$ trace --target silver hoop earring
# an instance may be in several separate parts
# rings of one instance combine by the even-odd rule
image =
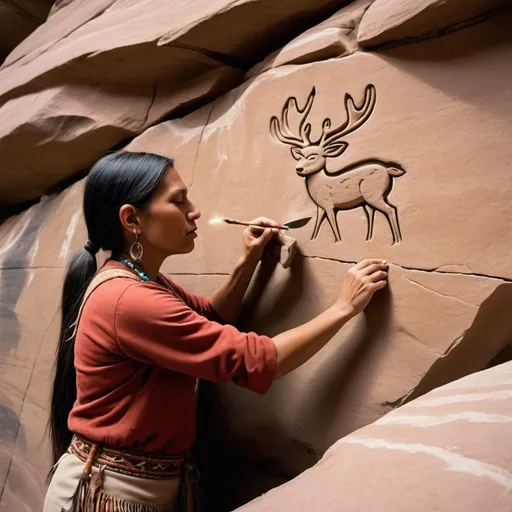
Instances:
[[[143,255],[143,247],[139,241],[139,235],[135,234],[136,237],[135,242],[131,245],[129,253],[132,260],[136,262],[140,261]]]

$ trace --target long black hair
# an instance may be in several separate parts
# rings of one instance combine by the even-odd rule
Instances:
[[[52,445],[53,464],[66,452],[73,435],[68,428],[68,416],[77,397],[76,382],[76,372],[74,364],[74,325],[86,290],[97,270],[96,253],[101,249],[115,253],[121,253],[124,245],[123,231],[119,218],[119,209],[125,204],[130,204],[137,208],[143,208],[147,206],[155,189],[161,180],[166,170],[173,165],[172,159],[149,153],[118,152],[103,157],[94,165],[86,180],[83,202],[83,211],[88,234],[87,248],[80,249],[72,258],[65,276],[62,293],[61,310],[62,315],[51,401],[50,419],[49,423]]]

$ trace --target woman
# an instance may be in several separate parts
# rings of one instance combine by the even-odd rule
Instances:
[[[197,236],[195,222],[201,215],[188,198],[187,190],[170,159],[152,154],[123,152],[104,157],[92,168],[85,185],[83,210],[88,234],[86,246],[73,257],[65,277],[62,300],[62,321],[52,398],[50,423],[53,446],[54,468],[43,511],[175,511],[180,493],[186,510],[193,510],[191,489],[194,469],[187,455],[195,439],[195,404],[198,378],[222,383],[229,380],[259,393],[265,393],[275,378],[282,377],[309,359],[330,340],[343,325],[366,306],[375,291],[386,287],[386,265],[380,260],[363,260],[349,271],[336,304],[309,322],[271,338],[253,333],[242,333],[232,326],[252,276],[268,241],[277,234],[276,223],[262,218],[256,220],[269,227],[262,233],[248,227],[244,233],[242,255],[227,283],[208,299],[190,294],[158,271],[169,255],[191,253]],[[98,273],[95,255],[100,248],[113,254]]]

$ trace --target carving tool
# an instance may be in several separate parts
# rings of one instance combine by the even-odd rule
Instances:
[[[297,242],[295,238],[280,233],[277,244],[273,250],[278,254],[280,263],[284,269],[290,267],[297,251]],[[268,227],[263,225],[253,224],[249,222],[241,221],[231,218],[222,218],[220,217],[209,220],[210,224],[214,224],[225,223],[229,224],[255,227],[261,229],[262,231]],[[276,226],[277,229],[282,230],[297,229],[306,225],[310,221],[312,217],[304,217],[298,219],[292,220]]]
[[[222,222],[233,225],[237,225],[248,226],[262,229],[263,230],[270,227],[259,224],[252,223],[231,218],[214,218],[209,221],[210,224],[217,224]],[[303,226],[308,223],[311,217],[299,219],[272,226],[272,227],[276,229],[283,230],[296,229]]]

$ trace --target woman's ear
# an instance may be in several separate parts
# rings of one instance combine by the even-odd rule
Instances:
[[[119,219],[123,227],[128,231],[133,234],[140,234],[141,229],[138,217],[138,213],[136,209],[132,205],[126,204],[120,208],[119,213]]]

